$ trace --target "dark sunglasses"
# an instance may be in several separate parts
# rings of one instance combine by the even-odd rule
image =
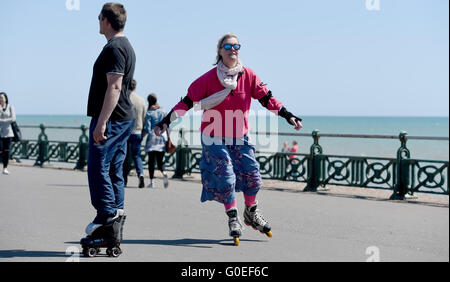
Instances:
[[[232,48],[237,51],[238,50],[242,47],[241,46],[240,44],[224,44],[222,47],[226,50],[230,50]]]
[[[99,15],[98,18],[99,21],[103,20],[105,18],[103,16]]]

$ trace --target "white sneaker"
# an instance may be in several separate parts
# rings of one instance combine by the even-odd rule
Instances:
[[[121,216],[125,215],[125,211],[122,209],[117,209],[117,213],[115,218],[119,217],[117,216]]]
[[[3,170],[3,174],[8,175],[11,173],[6,169],[8,168],[4,168]]]

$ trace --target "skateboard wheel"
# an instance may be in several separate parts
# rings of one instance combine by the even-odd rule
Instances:
[[[235,246],[239,246],[239,237],[234,237],[234,244]]]
[[[270,231],[265,234],[270,238],[272,238],[272,232]]]

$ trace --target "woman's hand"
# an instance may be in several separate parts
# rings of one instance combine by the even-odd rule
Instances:
[[[301,129],[303,126],[300,120],[299,120],[295,117],[291,117],[290,122],[291,124],[295,126],[295,128],[297,131]]]
[[[155,126],[154,131],[154,132],[158,137],[162,135],[162,133],[166,131],[167,129],[167,124],[164,123],[163,126],[162,130],[159,126]]]
[[[294,115],[290,112],[284,107],[283,107],[278,111],[279,116],[285,118],[288,123],[294,126],[297,131],[301,129],[303,127],[302,122],[301,124],[302,119]]]

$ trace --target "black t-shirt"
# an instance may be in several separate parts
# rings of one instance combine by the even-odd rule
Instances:
[[[113,37],[108,42],[103,49],[96,61],[93,68],[93,74],[89,94],[87,115],[95,118],[99,117],[102,109],[105,96],[108,85],[107,78],[107,73],[116,73],[123,74],[122,87],[118,103],[110,118],[111,121],[127,121],[135,118],[134,111],[130,100],[131,84],[134,74],[136,58],[134,51],[130,43],[126,37]]]

